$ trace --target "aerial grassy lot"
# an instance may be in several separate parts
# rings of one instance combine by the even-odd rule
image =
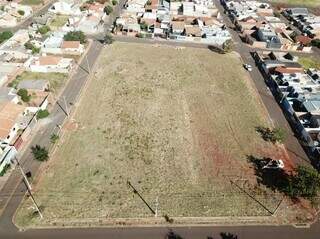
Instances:
[[[68,80],[68,76],[67,74],[59,73],[45,73],[31,72],[25,71],[19,75],[7,85],[11,87],[16,87],[19,83],[20,81],[25,80],[48,80],[50,85],[50,91],[56,94],[58,93],[66,82],[67,78]]]
[[[320,69],[320,58],[310,57],[299,57],[299,63],[306,69],[312,68],[319,69]]]
[[[73,120],[65,126],[66,133],[59,143],[59,148],[51,158],[49,164],[38,179],[35,189],[35,198],[43,208],[44,219],[40,221],[34,214],[28,198],[23,203],[16,216],[16,223],[21,226],[54,225],[58,222],[68,223],[74,220],[98,218],[102,219],[119,218],[138,218],[153,217],[153,214],[127,183],[129,181],[153,209],[158,198],[158,210],[160,216],[180,217],[253,216],[269,215],[267,211],[247,194],[251,195],[272,211],[283,197],[257,184],[253,170],[248,162],[248,156],[286,158],[285,153],[282,148],[263,141],[255,128],[259,126],[268,126],[267,116],[236,53],[220,55],[205,49],[185,48],[176,48],[164,46],[122,43],[115,43],[104,49],[99,58],[96,70],[80,102]],[[245,192],[236,187],[230,180],[243,188]]]
[[[43,4],[44,2],[44,0],[23,0],[19,3],[25,5],[29,5],[33,6]]]
[[[68,16],[60,15],[56,15],[52,20],[49,25],[50,28],[53,29],[57,29],[64,26],[67,22],[69,18]]]

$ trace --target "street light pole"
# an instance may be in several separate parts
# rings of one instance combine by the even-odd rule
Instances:
[[[23,177],[23,180],[26,186],[27,190],[34,205],[36,209],[39,214],[40,218],[43,219],[43,216],[38,205],[35,200],[31,191],[31,186],[28,180],[26,175],[23,170],[23,169],[20,164],[19,159],[18,161],[17,157],[14,157],[15,161],[16,159],[17,165],[18,166]]]

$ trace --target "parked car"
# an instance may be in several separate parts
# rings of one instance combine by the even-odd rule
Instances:
[[[243,65],[246,70],[250,72],[252,71],[252,66],[249,64],[245,64]]]
[[[266,162],[265,166],[262,167],[262,169],[282,169],[284,168],[284,164],[282,160],[277,160],[268,158]]]

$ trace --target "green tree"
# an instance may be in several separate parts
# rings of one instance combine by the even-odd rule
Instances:
[[[26,49],[32,50],[32,54],[35,54],[40,52],[40,48],[38,48],[33,44],[29,41],[30,42],[26,42],[24,45]]]
[[[143,22],[141,22],[140,25],[141,30],[142,30],[146,31],[148,28],[148,27],[147,23]]]
[[[50,31],[50,27],[45,25],[46,26],[43,26],[39,28],[38,28],[37,32],[41,34],[42,35],[44,35]]]
[[[3,31],[5,32],[1,32],[0,35],[0,44],[5,41],[9,39],[13,36],[13,33],[10,31]]]
[[[17,95],[18,95],[20,96],[22,101],[25,102],[29,102],[31,98],[31,95],[29,95],[27,90],[22,88],[23,89],[20,89],[18,90]]]
[[[111,14],[113,10],[112,6],[108,5],[104,7],[104,12],[107,14],[105,15],[110,15]]]
[[[314,46],[320,48],[320,39],[313,39],[311,42],[312,46]]]
[[[116,6],[115,5],[119,2],[116,0],[112,0],[112,5]]]
[[[231,39],[229,40],[228,40],[225,42],[224,42],[222,47],[224,52],[227,53],[231,52],[233,49],[233,43]]]
[[[273,128],[271,140],[272,142],[276,142],[283,143],[285,141],[286,137],[286,131],[283,129],[278,127],[274,129]]]
[[[18,10],[18,14],[22,16],[26,15],[24,14],[26,13],[22,10]]]
[[[47,161],[49,157],[47,149],[44,147],[39,146],[41,145],[37,145],[32,147],[31,146],[31,150],[35,160],[40,161]]]
[[[52,134],[50,137],[50,141],[53,145],[54,144],[58,141],[59,137],[57,134]]]
[[[70,31],[72,32],[68,32],[64,37],[64,40],[67,41],[80,41],[81,45],[82,44],[86,42],[86,38],[85,34],[81,31]]]
[[[289,184],[287,187],[287,193],[292,197],[301,197],[310,198],[316,197],[320,188],[320,174],[314,168],[307,166],[299,166],[297,169],[295,174],[290,177]]]
[[[40,109],[37,113],[36,117],[38,118],[36,119],[41,119],[45,118],[49,116],[49,113],[47,109],[43,110]]]

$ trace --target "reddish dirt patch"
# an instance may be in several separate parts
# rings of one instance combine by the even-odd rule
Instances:
[[[78,129],[79,125],[77,122],[72,121],[67,123],[66,124],[64,128],[67,130],[72,131],[73,131]]]

